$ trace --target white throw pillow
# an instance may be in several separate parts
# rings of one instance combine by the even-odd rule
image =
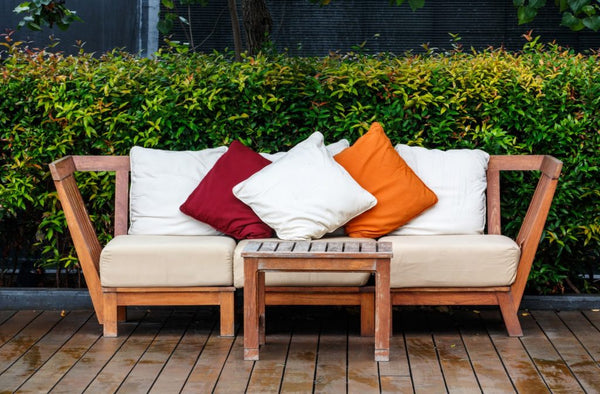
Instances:
[[[486,194],[487,182],[486,173],[490,154],[480,150],[459,149],[445,151],[397,144],[395,149],[417,175],[439,198],[437,204],[390,234],[395,235],[430,235],[453,234],[483,234],[486,219]]]
[[[196,151],[171,151],[137,147],[131,149],[130,154],[131,176],[130,201],[130,227],[128,233],[136,235],[217,235],[222,234],[210,226],[182,213],[179,209],[209,170],[213,167],[216,161],[227,151],[227,147],[221,147]]]
[[[343,167],[338,164],[323,145],[323,135],[317,131],[307,139],[294,147],[284,156],[253,175],[233,188],[234,195],[252,208],[255,213],[267,224],[276,231],[278,238],[289,240],[303,240],[320,237],[338,228],[354,217],[375,206],[377,199],[357,184]]]
[[[334,156],[339,153],[345,149],[349,147],[349,141],[345,139],[340,140],[326,146],[326,148],[332,156]],[[263,157],[273,162],[278,160],[284,156],[288,152],[283,152],[269,153],[259,152]]]

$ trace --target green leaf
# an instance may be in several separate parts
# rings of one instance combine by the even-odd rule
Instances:
[[[37,31],[41,31],[42,29],[40,25],[34,22],[29,22],[25,24],[27,25],[27,26],[30,30]]]
[[[518,23],[519,25],[527,23],[533,21],[537,14],[537,10],[534,8],[527,6],[523,6],[518,8],[517,17],[518,15]]]
[[[24,2],[17,6],[13,11],[15,13],[20,14],[18,13],[28,12],[30,11],[29,2]]]
[[[519,7],[524,5],[524,0],[513,0],[513,4],[515,7]]]
[[[545,6],[546,4],[546,0],[532,0],[529,2],[529,6],[535,8],[535,9],[539,9]]]
[[[594,16],[590,16],[583,19],[582,22],[584,26],[596,32],[600,29],[600,16],[596,15]]]
[[[160,20],[157,24],[157,28],[159,31],[161,33],[165,35],[169,33],[173,27],[173,22],[169,20]]]
[[[587,5],[583,7],[582,8],[582,12],[589,16],[595,15],[596,11],[596,8],[592,5]]]
[[[184,17],[182,16],[180,16],[178,17],[180,21],[184,24],[188,26],[190,25],[189,21]]]
[[[574,16],[581,12],[582,8],[590,3],[590,0],[568,0],[569,6],[573,12]]]
[[[424,7],[425,3],[425,0],[408,0],[409,5],[412,10],[412,11],[416,11],[416,10],[421,8]]]
[[[565,11],[569,8],[568,1],[569,0],[555,0],[555,3],[558,7],[559,5],[560,12],[564,12]]]
[[[579,31],[586,27],[585,26],[582,21],[581,19],[575,17],[574,15],[569,12],[564,12],[563,15],[561,25],[569,28],[574,31]]]
[[[172,0],[161,0],[161,3],[165,8],[170,9],[174,9],[175,7],[174,1]]]

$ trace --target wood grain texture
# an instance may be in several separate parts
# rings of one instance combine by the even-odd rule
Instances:
[[[149,313],[111,358],[89,385],[87,389],[91,392],[116,392],[120,386],[152,343],[163,325],[171,313],[163,312],[160,311],[155,313]]]
[[[185,327],[185,332],[168,359],[164,364],[162,369],[151,387],[150,392],[159,394],[172,391],[179,392],[185,384],[196,362],[203,350],[209,337],[214,334],[216,322],[211,315],[195,313],[188,323],[181,325]]]
[[[32,344],[30,348],[7,369],[3,371],[0,377],[0,386],[2,390],[15,391],[34,373],[52,357],[73,335],[85,322],[90,316],[90,312],[72,312],[61,318],[52,329],[39,340]]]
[[[226,361],[230,353],[234,338],[226,337],[221,337],[217,335],[211,335],[206,343],[195,364],[182,390],[182,393],[198,393],[211,392],[216,385],[221,372]]]
[[[39,339],[44,337],[61,319],[60,311],[46,311],[38,315],[28,324],[8,341],[0,348],[2,355],[0,359],[0,377],[2,377],[4,372],[14,363],[26,354],[37,343]],[[34,350],[29,357],[35,358],[35,352]]]
[[[51,358],[32,375],[19,389],[20,392],[49,392],[56,384],[89,350],[98,340],[102,334],[99,326],[91,317],[91,313],[87,311],[87,322],[78,330],[73,335],[70,339],[53,354]]]
[[[599,313],[591,311],[542,311],[520,312],[524,334],[520,339],[506,336],[500,311],[493,309],[476,310],[464,308],[395,307],[394,335],[391,339],[390,362],[373,362],[370,338],[360,336],[359,317],[355,308],[333,307],[269,307],[268,343],[259,361],[243,361],[243,334],[239,328],[234,339],[218,336],[219,316],[213,307],[132,309],[119,337],[105,338],[101,336],[101,327],[92,317],[92,312],[50,312],[23,311],[22,315],[29,315],[29,322],[0,347],[0,364],[9,366],[0,372],[0,379],[5,391],[66,393],[81,392],[213,392],[220,393],[255,392],[388,392],[392,393],[415,392],[597,392],[596,371],[598,366],[594,358],[594,346],[600,342]],[[12,315],[4,324],[18,316],[19,312]]]
[[[548,387],[539,373],[535,364],[527,352],[521,341],[517,338],[513,338],[507,337],[501,322],[502,318],[497,311],[484,311],[474,319],[482,318],[486,322],[485,326],[508,375],[515,389],[519,392],[528,392],[543,393],[549,391]]]
[[[584,347],[590,355],[596,362],[600,362],[600,341],[597,340],[597,336],[599,331],[588,319],[585,314],[580,311],[558,311],[557,315]],[[600,315],[600,312],[588,312],[593,314]]]
[[[10,340],[41,313],[41,311],[3,311],[6,318],[0,326],[0,346],[4,345],[4,344]]]
[[[600,367],[577,338],[571,331],[555,313],[551,311],[535,311],[532,315],[538,324],[566,364],[577,379],[580,384],[586,392],[600,391]]]
[[[521,339],[521,341],[547,385],[552,392],[564,392],[575,393],[584,392],[582,385],[577,380],[561,355],[549,340],[537,323],[530,314],[522,314],[521,318],[524,335]]]

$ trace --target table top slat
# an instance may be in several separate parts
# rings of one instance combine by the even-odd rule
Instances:
[[[273,258],[354,258],[388,258],[392,257],[392,252],[391,243],[387,242],[332,241],[323,242],[301,241],[294,242],[292,241],[251,241],[246,246],[242,252],[242,257]]]
[[[278,241],[266,241],[264,242],[263,242],[261,247],[260,247],[259,251],[264,252],[274,252],[277,248],[277,247],[280,242]]]
[[[245,246],[244,251],[255,252],[259,250],[262,245],[262,242],[258,242],[254,241],[252,242],[250,242]]]
[[[286,241],[288,242],[283,241],[285,242],[280,242],[277,247],[277,252],[288,252],[293,250],[294,249],[295,243],[291,241]]]
[[[327,248],[327,243],[325,242],[311,242],[311,243],[309,251],[310,252],[314,253],[325,252]]]
[[[361,242],[360,244],[362,253],[363,252],[375,252],[377,247],[375,242]]]
[[[351,253],[356,253],[360,251],[360,243],[356,242],[345,242],[344,245],[344,252]]]
[[[326,250],[329,252],[343,252],[343,248],[344,244],[343,242],[337,242],[333,241],[331,242],[327,242],[327,246]]]
[[[297,241],[295,244],[293,251],[296,252],[308,252],[310,248],[311,244],[310,241]]]
[[[377,250],[380,252],[392,252],[392,243],[390,242],[377,242]]]

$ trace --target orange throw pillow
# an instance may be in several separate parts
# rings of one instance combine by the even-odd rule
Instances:
[[[362,136],[350,147],[335,156],[335,160],[347,170],[357,183],[376,197],[377,205],[348,222],[345,227],[347,234],[352,237],[363,237],[374,238],[382,236],[400,227],[436,203],[438,197],[419,178],[395,150],[380,124],[376,122],[371,125],[368,132]]]

